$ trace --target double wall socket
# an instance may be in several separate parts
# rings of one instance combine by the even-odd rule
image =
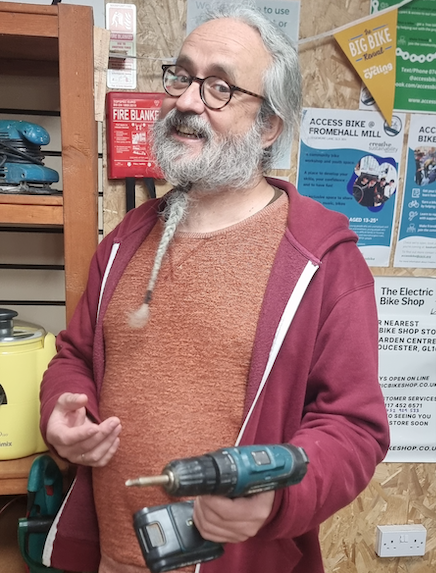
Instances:
[[[419,524],[413,524],[411,525],[395,525],[377,526],[375,550],[378,556],[383,557],[396,557],[423,556],[425,553],[425,548],[427,531],[425,527]]]

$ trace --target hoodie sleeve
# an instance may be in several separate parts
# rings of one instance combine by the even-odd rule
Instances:
[[[383,460],[389,444],[389,430],[384,402],[378,379],[378,324],[372,276],[356,247],[350,243],[332,251],[324,261],[323,287],[320,291],[320,306],[319,323],[313,338],[313,347],[307,378],[301,422],[290,442],[304,448],[310,460],[307,474],[300,484],[277,492],[273,512],[263,534],[268,538],[296,538],[318,527],[322,522],[355,499],[371,480],[377,464]],[[309,347],[312,342],[310,328],[306,321],[305,330],[298,333]],[[306,352],[301,346],[302,355]]]
[[[87,287],[78,304],[71,320],[66,330],[60,332],[56,340],[57,353],[50,363],[44,374],[40,391],[41,413],[41,432],[45,439],[47,423],[60,395],[66,392],[87,394],[89,400],[88,411],[93,419],[98,420],[97,393],[93,373],[93,357],[94,335],[100,287],[108,252],[107,243],[101,243],[91,262]]]
[[[47,422],[60,395],[66,392],[83,393],[88,396],[88,415],[99,423],[98,392],[96,381],[99,377],[99,371],[104,371],[104,343],[102,339],[97,344],[95,335],[100,293],[103,278],[114,242],[130,241],[129,249],[133,252],[142,241],[149,230],[155,223],[157,211],[160,207],[162,199],[146,201],[139,207],[128,212],[119,225],[103,239],[91,261],[86,290],[82,296],[67,328],[58,335],[56,343],[58,352],[51,362],[43,377],[40,394],[41,408],[41,433],[45,439]]]

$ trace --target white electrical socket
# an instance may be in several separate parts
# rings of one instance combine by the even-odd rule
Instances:
[[[417,524],[409,525],[395,525],[377,526],[375,550],[378,556],[383,557],[396,557],[423,556],[425,553],[425,549],[427,530],[423,525]]]

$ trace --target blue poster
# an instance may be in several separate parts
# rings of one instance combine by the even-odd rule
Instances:
[[[408,141],[406,175],[401,213],[399,235],[394,260],[394,267],[431,268],[436,268],[436,117],[432,115],[414,115],[411,118]]]
[[[357,111],[309,108],[304,110],[301,129],[298,169],[298,188],[300,193],[317,200],[330,209],[341,212],[349,218],[351,228],[359,237],[358,246],[370,266],[389,267],[399,176],[399,167],[404,134],[405,115],[395,114],[390,127],[379,112]]]

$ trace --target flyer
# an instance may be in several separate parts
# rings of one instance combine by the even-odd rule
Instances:
[[[406,172],[398,238],[394,259],[394,267],[417,268],[436,268],[436,116],[413,114],[411,118],[408,141],[406,164]]]
[[[404,133],[405,115],[394,114],[390,127],[379,112],[371,112],[329,109],[305,108],[303,114],[300,136],[297,183],[299,193],[314,198],[328,208],[341,212],[349,218],[351,228],[359,237],[358,246],[370,266],[387,267],[390,259],[401,155]]]
[[[380,385],[384,396],[391,433],[391,444],[385,462],[436,462],[436,278],[394,277],[375,277],[375,286],[379,320],[379,375]]]
[[[436,113],[436,2],[432,0],[414,0],[398,9],[396,60],[396,73],[394,109],[398,111]],[[398,4],[400,0],[372,0],[371,5],[374,14],[381,10]],[[375,109],[375,103],[367,89],[363,87],[361,95],[360,109]]]

